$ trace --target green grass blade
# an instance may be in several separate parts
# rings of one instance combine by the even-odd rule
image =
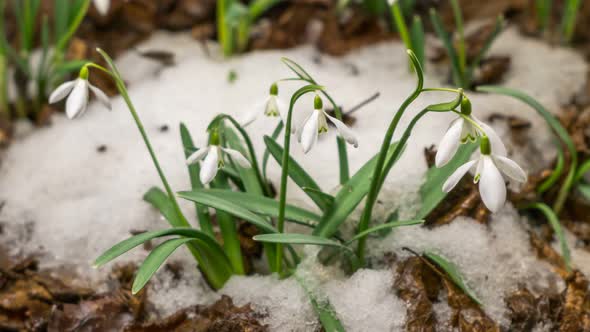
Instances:
[[[472,290],[467,286],[462,275],[457,267],[450,261],[443,257],[432,252],[424,252],[424,256],[433,262],[444,271],[453,283],[458,287],[476,303],[481,306],[482,304],[480,300],[476,296]]]
[[[575,31],[575,27],[577,19],[579,8],[582,2],[581,0],[565,0],[565,8],[563,16],[561,25],[562,35],[563,41],[566,43],[570,43],[573,37]]]
[[[205,192],[199,192],[194,191],[190,192],[182,192],[178,194],[179,197],[223,211],[251,223],[266,232],[273,233],[277,230],[264,218],[259,215],[254,213],[240,205],[216,196],[208,194]]]
[[[466,66],[466,49],[464,32],[463,23],[463,18],[461,9],[459,5],[458,0],[452,0],[450,1],[452,9],[456,27],[455,29],[458,35],[458,39],[457,54],[461,72],[464,73]]]
[[[556,165],[554,170],[552,171],[550,176],[538,186],[537,191],[538,193],[543,194],[551,188],[558,182],[562,175],[565,167],[565,159],[564,154],[561,148],[558,148],[557,151],[558,152]]]
[[[403,15],[401,11],[399,3],[393,3],[391,6],[391,13],[393,18],[393,22],[399,34],[407,49],[414,50],[413,46],[412,41],[410,37],[410,33],[408,32],[408,28]]]
[[[309,188],[313,190],[321,191],[321,189],[309,174],[293,159],[289,156],[289,163],[288,176],[301,188]],[[282,162],[283,148],[278,143],[266,135],[264,139],[267,149],[280,166],[282,166]],[[322,211],[327,211],[330,207],[329,202],[321,195],[308,191],[307,194]]]
[[[446,50],[451,62],[451,66],[453,77],[455,84],[459,86],[464,88],[468,88],[467,83],[464,76],[460,66],[459,57],[453,45],[453,43],[449,34],[444,28],[441,19],[436,10],[432,9],[430,11],[430,16],[435,32],[440,40],[441,40]]]
[[[86,15],[88,8],[90,4],[90,1],[82,1],[80,6],[77,5],[73,6],[74,11],[70,14],[74,15],[72,20],[71,18],[66,32],[61,35],[56,44],[56,52],[61,54],[65,50],[70,40],[74,34],[78,29],[83,19]]]
[[[339,227],[367,194],[370,188],[370,179],[374,171],[378,156],[376,155],[357,171],[346,184],[344,184],[335,197],[335,202],[333,208],[327,213],[324,216],[318,225],[314,230],[313,234],[319,236],[330,237],[337,233]],[[390,144],[386,161],[391,158],[397,143]]]
[[[307,285],[304,279],[296,275],[295,274],[295,278],[305,291],[308,296],[313,307],[315,312],[319,319],[324,331],[327,332],[345,332],[343,325],[337,317],[336,313],[329,301],[325,298],[322,302],[316,297]]]
[[[253,0],[249,5],[248,11],[250,20],[253,22],[257,19],[265,12],[275,5],[282,1],[283,0]]]
[[[480,63],[483,59],[491,47],[493,43],[497,38],[502,31],[504,26],[504,18],[500,15],[497,19],[493,30],[484,42],[482,47],[477,54],[470,65],[467,74],[467,78],[470,82],[473,78],[474,72],[478,68]]]
[[[147,241],[161,237],[175,235],[190,238],[198,238],[213,248],[217,248],[217,250],[221,250],[221,248],[215,241],[215,240],[208,235],[196,229],[190,228],[172,228],[163,230],[153,231],[142,233],[134,236],[118,243],[106,251],[99,257],[95,261],[93,265],[97,268],[102,266]]]
[[[438,168],[434,166],[429,169],[426,174],[426,180],[422,185],[420,189],[420,195],[422,199],[422,205],[417,215],[417,218],[424,218],[430,214],[446,196],[447,194],[442,191],[442,187],[444,183],[453,172],[461,165],[468,161],[473,153],[478,147],[478,143],[469,143],[461,146],[458,151],[450,162],[442,168]]]
[[[569,273],[571,270],[571,256],[568,244],[567,243],[563,229],[557,215],[555,213],[549,206],[543,203],[534,203],[524,208],[529,209],[535,209],[541,212],[546,217],[556,236],[559,242],[561,250],[561,253],[568,271]]]
[[[332,247],[336,247],[347,250],[351,250],[345,246],[337,241],[318,236],[304,234],[288,233],[275,233],[273,234],[262,234],[254,236],[253,238],[255,241],[272,243],[289,244],[311,245],[315,245]]]
[[[536,19],[539,23],[539,26],[542,32],[548,28],[551,18],[551,14],[552,0],[535,0]]]
[[[214,237],[214,233],[208,208],[195,203],[195,207],[198,220],[201,230]],[[180,123],[180,132],[181,140],[185,153],[185,158],[187,158],[191,155],[191,151],[197,151],[189,131],[184,123]],[[199,178],[200,166],[197,162],[187,166],[192,189],[202,189],[204,187]]]
[[[574,181],[577,182],[578,182],[583,179],[584,175],[589,171],[590,171],[590,159],[588,159],[581,163],[580,167],[577,170],[576,175]]]

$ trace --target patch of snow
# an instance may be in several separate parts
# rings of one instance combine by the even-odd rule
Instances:
[[[407,227],[395,229],[389,236],[380,241],[374,241],[372,247],[373,256],[393,251],[402,259],[412,254],[401,250],[404,246],[419,252],[429,251],[439,254],[456,264],[469,286],[483,303],[485,312],[493,319],[501,324],[507,324],[507,309],[503,299],[509,292],[517,290],[520,282],[534,293],[543,289],[563,289],[564,283],[552,270],[549,264],[537,259],[529,243],[529,237],[524,227],[525,220],[519,216],[515,209],[508,205],[500,212],[492,216],[489,227],[479,224],[468,218],[462,217],[450,224],[430,230],[423,227]]]

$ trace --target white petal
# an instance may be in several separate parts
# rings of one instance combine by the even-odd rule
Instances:
[[[98,11],[101,15],[106,15],[108,12],[110,5],[110,0],[94,0],[94,5]]]
[[[75,85],[77,81],[73,80],[74,81],[69,81],[62,84],[57,87],[52,93],[49,98],[49,103],[52,104],[57,102],[63,99],[64,98],[71,92]]]
[[[222,148],[223,151],[229,155],[232,159],[234,161],[240,166],[244,168],[251,168],[251,164],[248,159],[244,156],[238,151],[233,149],[227,148]]]
[[[195,163],[204,158],[207,153],[209,149],[209,147],[204,147],[206,148],[201,148],[196,151],[189,156],[186,161],[187,165],[190,165]]]
[[[323,112],[326,117],[333,123],[340,134],[344,139],[347,142],[352,145],[356,148],[358,148],[358,141],[352,130],[341,121],[334,117],[332,117],[325,112]]]
[[[474,178],[474,183],[478,183],[481,177],[481,173],[483,168],[484,161],[483,163],[483,159],[480,155],[480,157],[478,161]]]
[[[217,163],[219,162],[218,149],[214,147],[210,147],[207,156],[201,166],[200,175],[200,179],[201,183],[205,185],[209,183],[213,180],[217,173],[219,164]]]
[[[517,163],[510,159],[502,156],[495,156],[494,154],[493,159],[496,165],[502,173],[503,173],[514,180],[520,182],[527,182],[527,174]]]
[[[485,132],[486,136],[489,138],[491,146],[491,150],[493,154],[502,156],[506,156],[507,152],[506,148],[504,144],[498,135],[492,127],[476,119],[475,119]]]
[[[457,169],[446,181],[443,185],[442,190],[447,193],[451,191],[463,177],[475,163],[476,161],[475,159],[464,164],[458,168]]]
[[[308,153],[315,144],[317,140],[318,132],[318,125],[320,113],[318,110],[314,110],[312,114],[305,123],[302,128],[301,133],[300,139],[304,152],[304,153]]]
[[[246,113],[245,116],[241,117],[238,121],[241,125],[243,127],[245,127],[249,125],[254,122],[257,118],[259,114],[259,108],[257,107],[252,110]]]
[[[443,137],[439,145],[437,153],[435,157],[435,163],[436,167],[442,167],[448,163],[453,157],[457,151],[459,147],[460,143],[461,135],[463,128],[464,121],[461,117],[453,122]]]
[[[86,109],[88,102],[88,94],[89,96],[88,88],[88,84],[87,80],[83,79],[77,79],[74,87],[66,102],[66,114],[68,118],[73,119],[78,116],[84,113]]]
[[[488,156],[482,156],[483,161],[483,165],[479,187],[480,194],[483,202],[491,212],[496,212],[502,208],[506,199],[506,186],[503,177],[491,158]]]
[[[107,109],[111,110],[112,109],[109,97],[101,90],[98,88],[89,83],[88,84],[90,89],[94,94],[99,102],[104,105]]]

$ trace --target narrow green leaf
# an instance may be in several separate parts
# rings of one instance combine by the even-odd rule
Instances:
[[[279,205],[275,199],[248,193],[227,190],[211,189],[196,189],[190,192],[181,192],[178,194],[189,200],[193,192],[198,192],[204,195],[211,195],[219,198],[228,200],[237,205],[239,205],[255,213],[266,215],[272,217],[277,217]],[[292,205],[287,204],[286,206],[285,213],[286,219],[300,222],[309,225],[310,221],[316,222],[320,220],[320,216],[314,213]]]
[[[274,233],[272,234],[262,234],[254,236],[253,238],[255,241],[264,242],[286,244],[301,244],[325,246],[332,247],[336,247],[347,250],[351,250],[345,246],[337,241],[318,236],[310,235],[306,234],[286,233]]]
[[[240,205],[234,203],[219,197],[202,192],[193,191],[191,192],[182,192],[178,194],[179,197],[223,211],[253,224],[263,230],[270,233],[276,232],[276,229],[264,218],[259,215],[254,213]]]
[[[171,254],[178,248],[183,245],[196,240],[189,238],[181,238],[177,239],[171,239],[164,242],[153,249],[141,265],[138,270],[132,286],[132,294],[136,294],[144,287],[154,274]]]
[[[564,171],[565,165],[565,160],[563,150],[560,148],[558,148],[557,151],[558,152],[556,165],[550,176],[546,179],[538,186],[537,190],[541,195],[553,187],[559,180]]]
[[[98,267],[102,266],[143,243],[152,239],[167,236],[176,235],[189,238],[198,238],[208,245],[221,252],[221,248],[215,241],[215,240],[206,234],[194,228],[178,227],[180,228],[173,228],[162,230],[146,232],[134,236],[118,243],[106,251],[94,261],[94,267]]]
[[[335,197],[335,202],[333,208],[328,211],[314,230],[313,234],[319,236],[330,237],[337,233],[339,227],[367,194],[370,188],[371,179],[378,156],[376,155],[357,171],[346,184],[344,184]],[[386,161],[391,158],[397,143],[390,144]]]
[[[157,209],[168,222],[174,227],[180,227],[187,226],[180,220],[172,202],[170,200],[167,194],[158,187],[152,187],[144,194],[143,199]]]
[[[462,100],[464,96],[463,93],[459,93],[455,99],[451,101],[436,104],[432,104],[426,107],[426,110],[432,112],[446,112],[455,109],[460,106]]]
[[[275,5],[282,1],[283,0],[255,0],[250,3],[248,10],[249,12],[249,17],[252,22],[259,18],[261,15]]]
[[[466,284],[462,275],[456,266],[450,261],[443,257],[432,252],[424,252],[424,256],[433,262],[445,272],[453,283],[458,287],[476,303],[481,306],[482,304],[480,300],[476,297],[474,293]]]
[[[573,37],[575,31],[575,27],[580,6],[582,2],[581,0],[565,0],[565,9],[563,15],[561,24],[562,36],[564,43],[570,43]]]
[[[574,181],[577,182],[578,182],[583,179],[583,178],[588,171],[590,171],[590,159],[588,159],[581,163],[581,164],[578,169],[577,168],[576,175]],[[562,156],[563,154],[560,150],[559,150],[559,153],[560,151]],[[559,158],[558,161],[559,163]],[[563,160],[563,156],[562,157]]]
[[[393,21],[398,32],[407,49],[413,50],[412,41],[410,37],[405,19],[401,11],[399,3],[395,2],[391,6],[391,10]]]
[[[461,165],[469,161],[470,158],[473,153],[478,147],[478,143],[469,143],[461,146],[458,151],[450,162],[442,168],[432,167],[426,172],[426,179],[420,189],[420,193],[422,200],[422,205],[417,215],[417,218],[424,218],[430,214],[446,196],[447,194],[442,191],[442,187],[444,183],[453,172]]]
[[[577,187],[579,191],[586,199],[590,201],[590,185],[585,183],[579,183],[577,186]]]
[[[541,212],[546,217],[556,236],[559,242],[562,256],[564,260],[568,272],[571,271],[571,256],[568,244],[562,227],[557,215],[555,213],[549,206],[543,203],[534,203],[524,208],[527,209],[535,209]]]
[[[305,291],[308,296],[316,314],[318,317],[323,328],[325,332],[345,332],[343,325],[337,317],[336,313],[331,304],[327,299],[320,301],[313,293],[307,285],[304,279],[296,275],[295,274],[295,278],[299,283]]]
[[[451,62],[451,66],[454,82],[455,80],[456,85],[466,88],[466,83],[462,73],[458,55],[454,47],[451,39],[448,33],[444,28],[441,19],[436,10],[432,9],[430,11],[430,16],[435,32],[440,40],[441,40],[446,50]]]
[[[413,50],[420,63],[420,65],[424,68],[426,62],[425,51],[425,36],[423,24],[419,15],[415,15],[413,19],[412,25],[410,33],[412,46],[412,51]]]
[[[289,156],[289,169],[288,176],[301,188],[307,188],[313,190],[322,191],[317,184],[309,174],[293,159]],[[280,166],[282,166],[282,162],[283,148],[278,143],[266,135],[264,139],[267,149]],[[321,195],[308,190],[306,193],[323,212],[330,208],[329,202]]]
[[[328,204],[330,207],[334,202],[335,198],[331,195],[320,190],[314,188],[302,187],[301,189],[309,195],[310,194],[315,194],[321,196]]]
[[[346,243],[348,245],[368,235],[382,230],[389,229],[406,226],[410,226],[424,223],[424,220],[409,220],[407,221],[396,221],[379,225],[368,229],[364,231],[357,234]]]
[[[250,168],[244,168],[237,165],[235,167],[247,192],[258,195],[264,195],[263,187],[258,178],[254,165]],[[236,132],[232,129],[224,125],[223,134],[226,145],[230,148],[238,151],[245,156],[249,156],[249,152],[247,150],[243,145],[242,142]]]

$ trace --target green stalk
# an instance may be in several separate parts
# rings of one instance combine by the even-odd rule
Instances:
[[[451,0],[451,4],[453,12],[455,19],[458,36],[458,42],[457,53],[460,66],[461,74],[463,77],[465,72],[466,66],[466,49],[462,15],[458,0]]]
[[[370,190],[367,196],[365,205],[358,228],[357,233],[365,232],[368,228],[370,223],[373,208],[377,198],[381,180],[381,176],[387,153],[397,126],[408,106],[419,96],[422,91],[423,85],[423,74],[418,60],[410,49],[408,51],[409,56],[416,70],[418,77],[418,82],[415,91],[405,100],[396,113],[389,126],[384,138],[371,180]],[[364,264],[364,254],[366,243],[366,237],[359,240],[357,249],[357,253],[362,267]]]
[[[552,0],[536,0],[535,3],[536,13],[536,17],[538,21],[541,32],[545,32],[549,25],[550,17],[551,19],[551,14]]]
[[[230,5],[231,0],[218,0],[217,5],[217,22],[218,40],[222,47],[223,53],[226,56],[231,56],[233,53],[233,44],[231,28],[227,25],[226,18],[227,11]]]
[[[345,184],[350,179],[349,166],[346,143],[341,136],[337,136],[337,144],[339,159],[340,180],[340,184]],[[334,110],[335,116],[338,120],[343,121],[343,118],[341,108],[339,107],[328,93],[322,90],[322,94],[329,100],[332,105]]]
[[[398,1],[391,6],[391,12],[395,26],[399,34],[407,49],[413,49],[410,37],[407,26],[400,8]]]
[[[282,160],[281,180],[279,194],[279,211],[277,221],[277,229],[279,233],[283,233],[284,229],[286,202],[286,195],[288,175],[289,163],[290,147],[292,123],[292,114],[294,106],[297,100],[306,93],[318,90],[322,90],[322,87],[315,85],[307,85],[296,91],[291,98],[285,126],[283,151]],[[276,249],[276,271],[280,276],[282,272],[283,249],[281,244],[277,244]]]
[[[566,0],[564,12],[561,25],[562,29],[562,34],[563,42],[569,44],[572,40],[575,29],[578,11],[581,4],[581,0]]]

